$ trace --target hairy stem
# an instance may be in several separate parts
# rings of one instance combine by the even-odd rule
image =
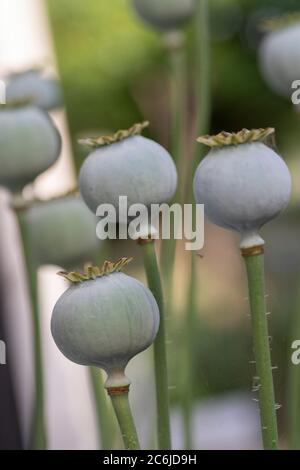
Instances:
[[[116,416],[121,432],[124,444],[126,450],[140,450],[140,446],[136,429],[129,402],[128,391],[124,391],[119,393],[113,391],[113,389],[108,390]]]
[[[144,264],[149,287],[157,301],[160,313],[160,324],[158,333],[154,345],[154,356],[155,368],[156,390],[157,413],[158,443],[159,449],[167,450],[171,448],[171,436],[170,429],[169,406],[168,379],[166,344],[165,317],[164,310],[164,303],[162,287],[155,249],[155,244],[152,240],[141,244],[143,252]]]
[[[256,254],[258,255],[244,256],[247,271],[250,306],[251,310],[253,336],[256,367],[256,372],[258,379],[258,387],[262,435],[264,448],[270,450],[275,450],[278,446],[278,440],[277,423],[273,380],[271,364],[271,360],[266,312],[264,274],[264,254]]]

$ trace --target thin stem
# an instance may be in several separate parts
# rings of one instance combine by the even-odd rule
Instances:
[[[160,275],[155,249],[155,243],[152,241],[141,245],[143,250],[144,264],[149,287],[157,301],[160,312],[160,327],[154,345],[154,356],[155,368],[156,390],[158,440],[159,449],[167,450],[171,449],[171,437],[170,428],[169,407],[168,384],[167,358],[166,349],[166,342],[165,319],[163,294]]]
[[[199,136],[209,132],[211,119],[211,60],[210,37],[210,23],[209,0],[196,0],[196,57],[197,75],[196,88],[197,109],[196,124],[196,131]],[[196,145],[195,150],[196,151],[193,170],[195,170],[200,161],[203,157],[203,146],[199,145]]]
[[[128,395],[128,391],[124,392],[116,393],[110,393],[112,403],[120,428],[124,444],[126,450],[140,450],[140,446],[136,429],[130,407]]]
[[[98,427],[101,437],[100,441],[102,450],[111,450],[113,446],[114,436],[114,432],[112,424],[112,416],[109,409],[106,395],[104,387],[104,381],[101,372],[98,368],[94,367],[90,367],[89,370],[90,378],[92,386],[95,402],[97,415]]]
[[[35,378],[35,395],[33,401],[34,405],[31,429],[30,446],[35,449],[46,449],[47,445],[47,441],[44,417],[44,395],[43,372],[43,365],[41,343],[38,298],[37,273],[37,268],[31,248],[27,233],[27,229],[25,215],[25,211],[21,211],[17,211],[17,215],[23,247],[25,266],[27,274],[28,291],[30,296],[32,317],[33,337],[34,360]]]
[[[278,440],[277,423],[273,380],[271,364],[271,360],[266,312],[264,274],[264,254],[243,257],[245,261],[248,279],[249,296],[251,312],[254,347],[256,366],[256,372],[259,382],[259,399],[261,419],[261,425],[264,449],[275,450],[278,446]]]
[[[184,173],[185,141],[187,101],[187,72],[185,46],[185,36],[183,32],[179,31],[175,31],[169,34],[173,36],[166,41],[171,74],[170,78],[171,98],[171,123],[170,146],[172,156],[176,165],[179,179],[176,194],[173,200],[177,201],[181,199],[183,187],[182,177]],[[172,275],[175,261],[176,245],[176,239],[171,236],[171,240],[162,240],[161,265],[166,295],[169,301],[172,297]],[[177,44],[172,44],[172,38]],[[173,223],[170,230],[174,229]]]
[[[195,128],[197,136],[203,135],[208,133],[210,129],[211,117],[211,70],[209,5],[208,0],[196,0],[195,29],[196,83],[196,101],[197,103]],[[186,381],[189,385],[189,390],[187,394],[185,385],[182,389],[185,438],[187,449],[193,446],[192,440],[191,421],[193,402],[194,378],[193,351],[193,347],[195,343],[195,321],[197,313],[197,299],[199,287],[197,279],[197,270],[195,254],[192,252],[190,255],[190,283],[187,300],[186,318],[185,349],[187,358],[186,369]],[[197,144],[194,148],[194,153],[193,158],[190,163],[185,184],[185,201],[193,203],[192,184],[194,174],[197,167],[204,155],[204,146]]]
[[[288,434],[289,448],[293,450],[300,450],[300,366],[293,363],[290,356],[292,349],[290,349],[289,352],[288,385],[287,411],[288,427]],[[295,340],[299,340],[300,336],[300,326],[299,303],[299,294],[297,294],[293,307],[291,325],[290,345],[292,345]]]
[[[196,272],[196,261],[195,256],[191,255],[190,258],[191,280],[189,286],[188,293],[187,306],[185,320],[183,342],[184,340],[184,363],[181,370],[185,371],[182,386],[182,390],[183,422],[184,426],[185,448],[187,450],[193,449],[192,417],[194,393],[194,382],[195,372],[194,355],[195,325],[197,306],[197,288],[196,283],[197,279]]]
[[[196,73],[195,88],[196,104],[195,133],[197,137],[209,133],[210,129],[212,110],[211,70],[211,57],[210,34],[210,17],[209,4],[208,0],[196,0],[195,29],[195,43]],[[204,156],[205,152],[205,147],[201,144],[195,144],[193,158],[190,163],[185,186],[185,199],[189,202],[193,202],[192,187],[192,182],[195,171],[198,165]]]
[[[169,49],[169,59],[171,74],[171,152],[178,171],[179,177],[180,178],[183,172],[184,152],[186,117],[187,105],[187,78],[185,46],[185,35],[179,31],[175,33],[179,36],[179,43],[177,47]],[[179,192],[180,190],[180,182],[179,180]]]

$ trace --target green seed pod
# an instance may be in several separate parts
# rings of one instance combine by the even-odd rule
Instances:
[[[32,102],[38,107],[47,111],[49,111],[62,106],[63,102],[61,88],[58,80],[54,78],[44,77],[41,70],[37,69],[32,69],[22,72],[13,74],[8,77],[8,82],[6,90],[7,101],[23,100],[29,97],[32,98]]]
[[[92,152],[82,165],[79,177],[79,184],[82,197],[90,209],[95,213],[100,204],[111,203],[117,210],[119,205],[119,196],[128,196],[128,206],[138,203],[143,204],[148,207],[152,204],[158,204],[169,201],[173,196],[176,190],[177,180],[176,168],[170,155],[163,147],[151,140],[138,135],[148,123],[136,125],[126,131],[120,131],[112,136],[84,140],[80,142],[93,148]]]
[[[79,265],[99,248],[100,242],[96,236],[96,218],[91,213],[82,200],[80,196],[70,194],[66,196],[46,201],[39,201],[35,202],[26,210],[25,219],[28,229],[28,233],[34,257],[38,265],[52,264],[73,269]]]
[[[31,182],[40,174],[53,165],[58,158],[61,150],[61,139],[57,130],[51,120],[45,112],[38,108],[30,105],[11,108],[9,107],[0,107],[0,184],[15,192],[21,191],[25,185]]]
[[[118,271],[131,260],[123,258],[116,263],[105,262],[101,269],[94,267],[86,267],[85,274],[75,273],[60,273],[74,284],[59,298],[54,308],[51,323],[51,331],[57,346],[66,357],[75,363],[88,366],[96,366],[104,369],[108,375],[107,388],[122,386],[126,386],[130,383],[124,374],[125,368],[130,359],[150,346],[154,340],[159,326],[159,312],[157,304],[151,292],[139,281]]]
[[[195,10],[195,0],[133,0],[133,6],[141,18],[147,23],[160,30],[175,30],[183,27],[185,23],[191,19]]]
[[[267,24],[269,30],[262,42],[259,51],[260,67],[263,75],[268,85],[277,93],[290,99],[293,91],[292,86],[293,82],[300,79],[300,52],[299,48],[300,36],[300,14],[296,15],[289,15],[269,21]]]
[[[199,138],[199,142],[203,143],[211,147],[210,151],[199,165],[194,178],[194,192],[197,203],[204,204],[205,213],[212,222],[219,226],[239,232],[242,237],[241,248],[250,248],[264,243],[259,234],[259,229],[266,223],[274,218],[287,206],[291,191],[291,177],[288,169],[282,158],[262,141],[274,133],[274,129],[249,130],[245,129],[238,133],[231,134],[224,132],[216,136],[207,136]]]

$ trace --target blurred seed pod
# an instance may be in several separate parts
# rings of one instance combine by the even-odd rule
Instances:
[[[79,266],[99,249],[100,242],[96,235],[96,217],[91,214],[79,195],[71,194],[66,196],[46,201],[39,201],[35,202],[26,210],[25,219],[28,229],[28,234],[34,257],[39,266],[49,264],[67,267],[69,269]]]
[[[259,50],[259,60],[261,70],[267,84],[278,94],[291,99],[292,93],[292,83],[296,80],[300,80],[300,52],[299,48],[300,38],[300,14],[296,15],[290,15],[269,22],[269,30],[262,41]]]
[[[163,31],[181,29],[192,17],[195,10],[195,0],[133,0],[133,7],[144,21],[155,28]]]
[[[31,105],[22,105],[14,107],[5,106],[0,107],[0,184],[15,192],[21,191],[25,185],[32,182],[38,175],[42,173],[55,163],[60,154],[61,148],[61,138],[52,121],[46,113],[40,109]]]
[[[41,70],[37,69],[30,69],[19,73],[11,74],[8,78],[8,82],[6,90],[7,100],[23,100],[30,96],[34,104],[44,110],[49,111],[62,106],[63,104],[62,90],[58,80],[55,78],[44,76]]]

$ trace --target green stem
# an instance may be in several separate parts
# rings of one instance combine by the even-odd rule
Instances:
[[[195,256],[192,252],[190,256],[191,281],[189,285],[187,304],[184,329],[184,335],[183,339],[184,343],[184,363],[181,370],[185,371],[184,379],[181,385],[182,390],[181,395],[182,395],[183,417],[185,444],[185,449],[188,450],[193,449],[192,422],[192,414],[193,410],[195,366],[194,361],[194,348],[197,305],[197,288],[196,283],[197,279],[196,272],[196,261]]]
[[[293,349],[289,349],[288,387],[287,409],[288,431],[289,448],[293,450],[300,450],[300,366],[292,363],[290,355]],[[290,345],[292,345],[295,340],[299,340],[300,336],[300,326],[299,303],[299,295],[298,293],[293,307],[291,323]]]
[[[168,384],[167,359],[166,348],[166,342],[165,319],[163,294],[160,275],[155,249],[155,243],[151,241],[141,245],[143,250],[144,264],[149,287],[156,299],[160,312],[160,327],[154,345],[154,355],[155,369],[156,389],[158,441],[159,449],[167,450],[171,449],[171,437],[170,428],[169,407]]]
[[[113,446],[114,436],[114,432],[112,424],[112,417],[109,409],[106,395],[104,387],[104,381],[101,372],[98,368],[94,367],[90,367],[89,370],[90,376],[95,402],[97,415],[98,427],[101,437],[101,450],[111,450]]]
[[[187,103],[187,80],[186,69],[185,38],[184,34],[179,31],[175,33],[179,36],[179,43],[177,47],[169,49],[169,58],[171,74],[171,152],[178,171],[179,177],[180,179],[183,172],[185,135]],[[179,182],[179,193],[180,191],[180,180]]]
[[[32,317],[33,337],[34,358],[35,380],[35,390],[33,415],[31,428],[30,447],[41,450],[47,448],[47,441],[44,417],[44,395],[43,372],[43,365],[41,343],[39,314],[37,276],[37,269],[33,254],[32,253],[27,233],[27,229],[25,216],[26,212],[22,210],[17,212],[17,215],[23,247],[25,266],[27,274],[28,291],[30,296]]]
[[[211,58],[210,35],[210,21],[209,4],[208,0],[196,0],[195,29],[195,45],[196,67],[195,93],[196,97],[196,104],[195,133],[197,137],[209,133],[211,121],[212,109],[211,104],[212,100],[211,79]],[[189,202],[193,202],[192,186],[193,177],[197,167],[205,154],[205,145],[195,144],[193,158],[190,163],[185,184],[185,199]]]
[[[197,0],[196,5],[195,25],[196,87],[196,99],[197,103],[195,128],[197,136],[206,134],[210,131],[211,113],[211,71],[209,13],[209,4],[208,0]],[[197,279],[197,270],[195,254],[191,252],[190,267],[190,283],[187,300],[185,334],[185,347],[187,359],[186,368],[186,381],[189,385],[189,390],[187,393],[185,383],[182,391],[185,438],[187,449],[192,447],[191,417],[192,415],[194,382],[193,347],[196,341],[195,334],[195,323],[197,312],[197,300],[199,285]],[[193,203],[192,185],[193,177],[196,169],[199,163],[204,156],[204,146],[197,144],[194,148],[194,155],[187,172],[187,177],[185,185],[185,201]]]
[[[122,392],[118,393],[114,393],[110,394],[111,399],[112,403],[120,428],[124,444],[126,450],[140,450],[140,446],[135,425],[132,415],[129,402],[128,392]]]
[[[170,78],[171,88],[171,129],[170,144],[172,156],[176,165],[179,179],[176,193],[174,199],[175,202],[181,199],[183,181],[182,178],[184,174],[185,146],[186,115],[187,107],[187,73],[185,47],[185,35],[180,31],[173,31],[169,42],[167,37],[166,40],[171,74]],[[172,275],[175,261],[176,245],[176,239],[172,237],[168,240],[162,240],[161,261],[162,273],[165,287],[166,297],[169,301],[172,297]],[[177,44],[170,44],[174,39]],[[171,223],[171,231],[175,225]]]
[[[278,440],[277,423],[273,380],[271,364],[271,360],[266,312],[264,277],[264,254],[244,256],[248,279],[249,296],[251,312],[254,347],[256,366],[256,371],[259,382],[259,399],[261,419],[261,425],[264,449],[275,450],[278,446]]]
[[[211,60],[210,37],[210,23],[209,0],[196,0],[196,14],[195,18],[196,24],[196,62],[197,72],[196,94],[197,106],[196,127],[196,131],[199,136],[209,132],[211,119]],[[204,147],[199,144],[195,146],[195,153],[193,172],[193,174],[203,156]]]

